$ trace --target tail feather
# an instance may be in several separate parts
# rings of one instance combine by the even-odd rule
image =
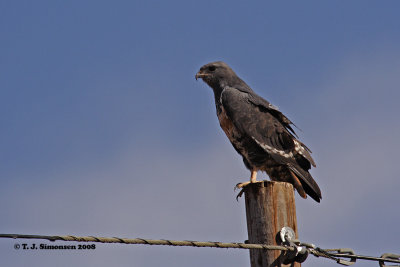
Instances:
[[[290,171],[292,176],[296,176],[297,179],[293,179],[295,180],[299,180],[301,184],[303,191],[317,202],[319,203],[322,198],[321,192],[319,187],[312,177],[310,173],[306,171],[295,168],[289,166]],[[297,190],[302,197],[304,198],[300,192],[301,191]],[[294,184],[296,189],[297,189],[296,184]]]

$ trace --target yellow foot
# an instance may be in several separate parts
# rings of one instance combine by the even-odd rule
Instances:
[[[234,191],[239,190],[237,189],[241,189],[239,193],[236,197],[236,198],[238,202],[238,198],[242,196],[244,192],[245,187],[249,185],[250,184],[258,183],[262,183],[264,181],[255,181],[253,182],[249,181],[247,182],[239,183],[234,187]]]
[[[245,187],[246,186],[252,182],[248,181],[246,182],[236,184],[236,187],[235,185],[234,190],[241,189]]]
[[[253,170],[252,169],[251,174],[250,181],[248,182],[238,183],[234,188],[234,190],[243,188],[249,184],[252,183],[256,183],[257,181],[256,179],[257,175],[257,171]]]
[[[249,185],[251,183],[256,183],[257,171],[255,170],[251,170],[251,174],[250,181],[248,182],[239,183],[235,186],[234,190],[236,191],[236,189],[241,189],[241,190],[237,196],[236,198],[238,201],[238,198],[242,196],[243,192],[245,186]]]

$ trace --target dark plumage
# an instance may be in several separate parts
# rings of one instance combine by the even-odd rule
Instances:
[[[245,166],[251,171],[251,182],[256,182],[256,174],[257,170],[265,171],[273,181],[282,181],[292,183],[300,195],[304,198],[308,195],[319,203],[321,198],[321,192],[318,186],[308,171],[315,164],[310,154],[310,150],[296,138],[297,136],[291,126],[292,122],[275,107],[255,93],[244,81],[240,79],[230,67],[222,61],[205,64],[196,75],[196,79],[201,78],[212,88],[214,92],[217,115],[221,126],[237,152],[242,155]]]

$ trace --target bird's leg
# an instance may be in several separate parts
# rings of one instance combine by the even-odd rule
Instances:
[[[252,183],[256,183],[257,181],[256,182],[257,175],[257,171],[253,170],[251,172],[250,182]]]

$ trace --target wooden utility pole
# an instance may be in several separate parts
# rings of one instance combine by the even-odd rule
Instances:
[[[292,228],[295,232],[296,238],[298,238],[294,190],[291,184],[283,182],[276,182],[265,181],[247,185],[244,189],[245,197],[246,213],[248,233],[248,242],[257,244],[280,245],[279,231],[286,226]],[[251,267],[279,267],[288,266],[301,267],[300,263],[296,262],[288,265],[283,264],[284,257],[280,250],[272,250],[250,249],[250,255]]]

